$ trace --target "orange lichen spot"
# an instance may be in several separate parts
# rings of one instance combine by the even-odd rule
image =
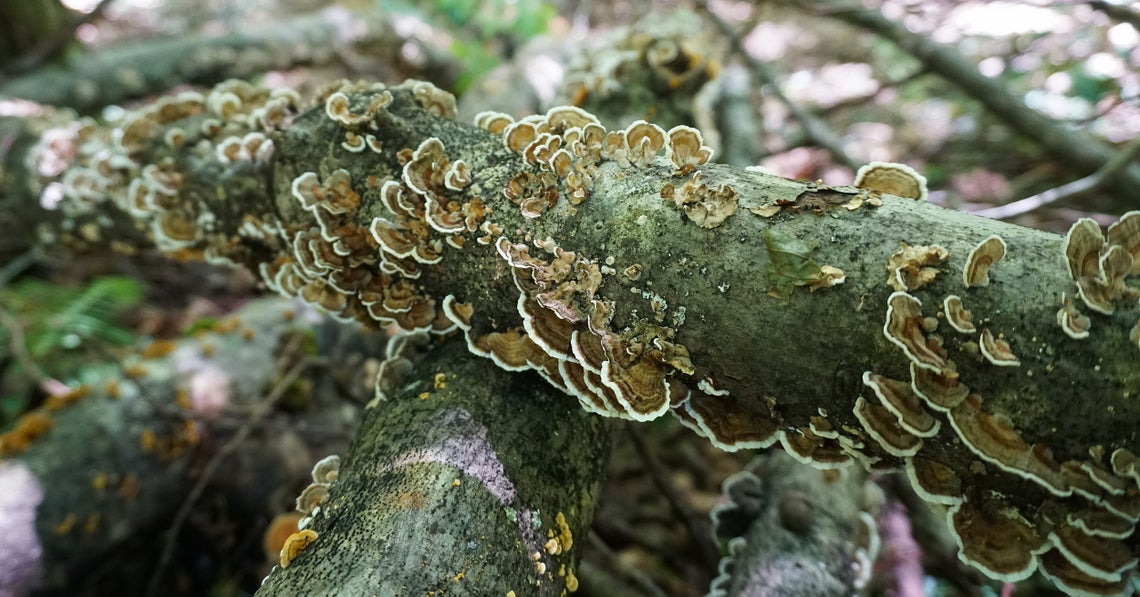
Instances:
[[[69,513],[54,527],[53,532],[57,535],[61,536],[69,534],[75,527],[78,521],[78,516],[74,513]]]
[[[199,346],[199,350],[202,356],[206,358],[210,358],[215,354],[216,348],[214,344],[204,342]]]
[[[316,541],[318,534],[314,531],[310,529],[305,529],[292,534],[285,540],[284,544],[279,553],[279,563],[282,568],[287,568],[292,562],[296,558],[314,542]]]
[[[149,428],[144,428],[140,434],[139,445],[143,453],[150,453],[158,451],[159,447],[159,441],[155,432]]]
[[[123,366],[122,372],[125,377],[131,379],[139,379],[145,377],[148,373],[146,367],[139,363],[135,362],[133,363],[129,363]]]
[[[137,475],[133,472],[128,472],[120,482],[117,491],[118,496],[127,501],[132,501],[137,498],[142,488],[141,483]]]
[[[892,294],[888,299],[888,307],[883,332],[887,339],[903,349],[908,358],[919,367],[941,372],[949,367],[945,352],[937,342],[928,339],[924,334],[920,300],[906,293],[900,291]]]
[[[433,385],[434,389],[439,390],[446,388],[446,375],[443,373],[438,373],[434,376]]]
[[[992,578],[1007,582],[1015,582],[1029,577],[1036,568],[1036,559],[1033,553],[1045,545],[1045,539],[1037,534],[1033,526],[1014,510],[987,503],[981,504],[968,501],[954,506],[948,511],[948,517],[953,534],[959,545],[959,559],[983,571]]]
[[[279,514],[271,520],[263,535],[263,550],[268,561],[279,556],[288,538],[299,531],[298,524],[302,514],[292,511]]]
[[[87,397],[90,393],[90,385],[82,384],[63,393],[50,395],[45,401],[44,406],[48,411],[57,411],[80,401]]]
[[[171,340],[155,340],[141,350],[139,354],[141,358],[148,359],[155,359],[165,357],[172,353],[177,346],[175,342]]]
[[[99,528],[101,521],[101,514],[97,512],[88,515],[83,524],[83,530],[85,534],[90,535],[94,534]]]
[[[887,267],[889,273],[887,282],[895,291],[907,291],[919,288],[933,281],[939,272],[937,266],[949,259],[951,253],[946,249],[938,245],[912,246],[902,242],[900,248],[889,257]]]
[[[921,201],[926,200],[928,194],[926,178],[910,167],[904,164],[875,161],[858,169],[853,185],[859,188],[914,199]]]
[[[33,411],[22,416],[11,430],[0,436],[0,456],[9,456],[25,452],[33,442],[51,429],[53,422],[45,412]]]
[[[943,312],[948,323],[958,332],[969,334],[976,331],[976,327],[972,322],[972,313],[964,308],[962,300],[958,295],[948,295],[943,302]]]
[[[111,399],[118,399],[121,395],[121,384],[116,380],[108,380],[104,385],[104,393]]]
[[[966,264],[963,270],[963,283],[968,287],[989,286],[989,269],[1004,257],[1007,249],[1005,241],[997,235],[991,235],[978,244],[968,255]]]
[[[1013,354],[1010,345],[1003,339],[994,337],[991,331],[987,328],[983,328],[978,342],[981,352],[986,359],[993,364],[999,366],[1020,366],[1020,362],[1017,357]]]

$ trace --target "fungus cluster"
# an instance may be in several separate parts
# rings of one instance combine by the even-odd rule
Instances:
[[[947,520],[960,547],[959,558],[996,578],[1008,581],[1022,580],[1039,569],[1067,591],[1083,591],[1089,594],[1114,594],[1125,588],[1138,561],[1123,541],[1140,519],[1140,484],[1131,454],[1121,449],[1113,452],[1111,471],[1104,461],[1103,450],[1090,450],[1089,459],[1057,462],[1046,444],[1027,442],[1005,415],[986,413],[982,396],[963,384],[954,363],[922,313],[919,299],[898,291],[889,297],[884,336],[902,349],[909,362],[910,381],[895,380],[867,371],[862,379],[871,392],[857,399],[854,413],[870,441],[869,456],[883,455],[902,464],[917,493],[929,502],[948,507]],[[1016,366],[1020,363],[1005,340],[983,327],[979,333],[956,295],[943,301],[944,317],[961,333],[977,334],[981,357],[994,366]],[[975,478],[988,469],[1030,481],[1048,498],[1035,510],[1018,510],[999,492],[965,485],[963,477]],[[941,433],[943,419],[959,441],[978,461],[967,470],[943,455],[924,450],[922,439]]]
[[[1078,289],[1078,294],[1087,307],[1099,313],[1108,315],[1115,311],[1115,302],[1121,299],[1135,301],[1140,293],[1123,282],[1126,277],[1140,273],[1140,211],[1132,211],[1125,214],[1108,228],[1107,239],[1096,222],[1088,218],[1081,218],[1071,227],[1066,236],[1063,247],[1069,274]]]
[[[902,243],[901,247],[889,257],[887,267],[889,273],[888,278],[888,283],[895,291],[913,291],[933,281],[939,272],[937,266],[949,259],[950,255],[949,251],[939,245],[919,246],[912,246]]]

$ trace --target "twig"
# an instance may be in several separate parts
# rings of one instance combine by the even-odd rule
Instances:
[[[53,379],[36,363],[27,350],[23,327],[17,319],[4,308],[0,306],[0,326],[6,328],[10,336],[9,346],[15,358],[34,380],[38,386],[47,390],[58,386],[59,382]]]
[[[322,361],[315,357],[308,357],[300,360],[291,367],[264,398],[259,403],[259,408],[254,411],[248,421],[214,455],[202,470],[196,482],[177,512],[166,534],[163,548],[149,581],[145,595],[149,597],[153,597],[157,594],[160,581],[174,554],[178,534],[191,513],[194,505],[201,496],[222,462],[237,450],[264,418],[270,414],[277,403],[305,369]],[[285,353],[294,353],[300,348],[300,340],[296,339],[285,348]]]
[[[12,280],[28,268],[38,262],[39,258],[39,254],[34,250],[28,250],[17,257],[13,259],[0,270],[0,288],[7,286]]]
[[[1140,136],[1132,141],[1111,160],[1093,174],[1031,196],[1009,203],[973,212],[976,215],[996,219],[1006,219],[1030,212],[1046,205],[1092,190],[1105,184],[1140,153]]]
[[[679,517],[689,533],[703,565],[709,570],[715,569],[720,558],[716,546],[711,542],[708,524],[691,510],[664,474],[665,469],[649,447],[641,432],[633,425],[627,423],[626,429],[654,484],[667,500],[675,514]]]
[[[1012,92],[1001,81],[982,75],[975,63],[951,46],[935,42],[927,36],[909,31],[905,26],[884,17],[880,12],[852,2],[824,2],[817,0],[799,0],[798,4],[811,14],[835,18],[872,33],[892,43],[919,61],[931,72],[938,75],[964,92],[1015,131],[1036,143],[1056,159],[1083,173],[1090,173],[1100,169],[1113,160],[1116,153],[1111,147],[1085,131],[1070,128],[1026,106],[1023,98]],[[1126,197],[1140,193],[1140,166],[1126,165],[1118,174],[1114,183]]]
[[[645,573],[636,568],[622,564],[621,560],[618,556],[601,538],[596,532],[592,531],[589,534],[589,542],[591,548],[598,551],[602,556],[601,561],[611,564],[611,570],[623,580],[637,587],[645,595],[651,597],[667,597],[665,592],[658,587]]]
[[[825,149],[838,161],[849,168],[856,169],[861,165],[848,156],[842,147],[842,142],[828,126],[825,122],[790,100],[782,91],[775,77],[765,64],[748,53],[744,47],[740,37],[727,22],[710,9],[707,0],[695,0],[696,7],[704,12],[730,41],[733,49],[746,63],[754,76],[763,84],[768,87],[775,98],[786,106],[791,114],[801,125],[806,136],[815,144]]]

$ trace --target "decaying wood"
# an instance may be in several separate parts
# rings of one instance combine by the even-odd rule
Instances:
[[[1074,520],[1103,513],[1129,529],[1140,513],[1140,487],[1130,462],[1138,416],[1134,295],[1121,284],[1113,314],[1093,314],[1092,336],[1073,340],[1057,324],[1062,293],[1075,292],[1061,236],[964,215],[931,205],[854,187],[832,187],[679,158],[675,140],[668,155],[630,127],[606,150],[585,149],[557,120],[579,118],[573,110],[554,111],[531,124],[548,127],[524,142],[451,120],[453,99],[428,84],[411,82],[396,88],[353,84],[325,92],[314,107],[299,110],[297,98],[235,84],[134,115],[119,142],[93,124],[58,134],[56,145],[32,145],[16,132],[5,162],[16,166],[5,181],[28,222],[41,222],[41,242],[73,246],[154,241],[177,257],[236,262],[260,273],[268,286],[285,294],[299,294],[347,320],[442,332],[460,327],[471,349],[511,369],[537,369],[593,410],[642,420],[670,411],[725,448],[782,445],[803,459],[825,467],[853,459],[875,466],[907,466],[914,481],[933,470],[946,487],[928,487],[927,497],[951,507],[950,519],[966,537],[966,557],[999,578],[1022,578],[1035,568],[1042,550],[1089,539],[1111,553],[1103,578],[1082,579],[1055,548],[1041,559],[1064,586],[1114,587],[1135,564],[1131,542],[1085,533]],[[967,392],[940,405],[911,396],[915,421],[884,408],[892,378],[906,389],[913,379]],[[966,287],[962,273],[975,246],[996,234],[1008,249],[988,272],[989,285]],[[942,304],[949,295],[959,295],[977,328],[962,333],[948,326]],[[1000,522],[1025,533],[1025,540],[990,553],[984,530]],[[887,264],[905,243],[948,258],[906,267],[907,252]],[[59,171],[31,176],[23,167],[26,158],[35,164],[58,159]],[[39,209],[43,197],[60,200],[52,212]],[[560,147],[582,151],[557,159]]]

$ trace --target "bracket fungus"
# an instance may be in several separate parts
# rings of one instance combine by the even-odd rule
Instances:
[[[1036,533],[1032,524],[1013,510],[966,501],[950,507],[947,517],[959,547],[959,560],[986,572],[987,576],[1006,582],[1014,582],[1028,578],[1036,569],[1035,551],[1048,547],[1045,539]]]
[[[1007,248],[1005,241],[996,235],[991,235],[978,244],[969,254],[963,272],[963,280],[966,287],[988,286],[990,280],[988,274],[990,267],[1004,257]]]
[[[972,313],[964,308],[962,300],[958,295],[948,295],[943,302],[943,313],[948,323],[957,331],[964,334],[971,334],[976,331],[976,327],[972,321]]]
[[[902,246],[889,257],[887,267],[890,274],[888,278],[888,283],[895,291],[913,291],[933,281],[939,272],[936,266],[946,261],[950,256],[950,252],[940,245],[912,246],[902,242]]]
[[[279,562],[281,569],[288,568],[291,563],[295,559],[317,539],[318,535],[316,532],[310,529],[303,529],[288,537],[280,553]]]
[[[1083,339],[1089,337],[1089,330],[1091,326],[1091,320],[1086,316],[1080,312],[1066,293],[1062,293],[1062,307],[1057,311],[1056,318],[1058,324],[1068,336],[1074,339]]]
[[[928,195],[926,178],[908,165],[888,162],[875,161],[859,168],[853,184],[855,187],[922,201],[926,200]]]
[[[666,155],[674,168],[674,176],[680,176],[688,174],[697,167],[706,163],[712,158],[713,150],[709,147],[704,145],[700,131],[692,127],[679,125],[670,129],[667,133]]]
[[[900,427],[918,437],[934,437],[938,432],[942,423],[926,411],[920,398],[913,392],[909,383],[884,377],[866,370],[863,375],[863,383],[872,390],[879,399],[881,405],[894,415]]]
[[[1070,229],[1066,235],[1063,248],[1070,277],[1077,285],[1080,297],[1090,309],[1110,316],[1115,310],[1114,301],[1122,298],[1133,300],[1140,296],[1140,292],[1124,284],[1124,278],[1135,273],[1140,267],[1136,260],[1136,248],[1140,243],[1136,238],[1140,227],[1140,212],[1129,212],[1109,228],[1112,233],[1106,241],[1097,223],[1090,218],[1080,218]]]
[[[978,343],[982,354],[990,363],[999,366],[1020,366],[1020,361],[1013,353],[1009,344],[1003,339],[995,337],[988,328],[983,328],[980,335]]]
[[[856,401],[853,412],[867,434],[871,436],[883,451],[892,456],[903,458],[915,456],[924,444],[921,439],[905,430],[898,422],[897,418],[891,412],[881,405],[870,402],[861,396]]]
[[[888,296],[888,307],[883,332],[887,339],[901,348],[910,360],[919,367],[929,369],[936,372],[940,372],[949,368],[949,361],[939,343],[926,337],[923,328],[924,319],[921,312],[921,301],[905,292],[897,291]]]

